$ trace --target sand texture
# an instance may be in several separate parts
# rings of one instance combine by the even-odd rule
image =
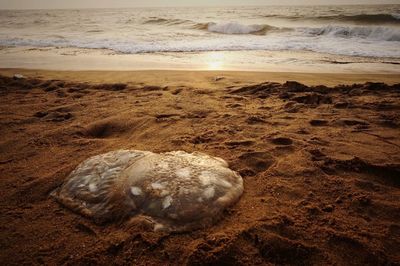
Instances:
[[[53,265],[86,265],[90,264],[113,265],[194,265],[253,264],[276,265],[400,265],[400,86],[393,76],[381,80],[389,83],[365,83],[358,85],[332,86],[341,82],[339,77],[305,75],[297,80],[309,85],[286,81],[284,75],[270,79],[267,74],[246,80],[234,81],[235,74],[192,73],[182,74],[183,82],[166,74],[120,74],[120,79],[112,78],[112,74],[91,73],[23,72],[27,79],[12,79],[10,70],[5,70],[0,78],[0,227],[0,260],[2,265],[44,264]],[[225,159],[232,169],[240,173],[244,181],[244,192],[239,202],[226,210],[223,219],[211,227],[187,233],[154,232],[152,227],[128,221],[98,225],[58,204],[49,194],[61,185],[76,166],[89,157],[119,149],[149,150],[157,153],[178,150],[202,152]],[[343,83],[364,80],[360,77],[346,76]]]

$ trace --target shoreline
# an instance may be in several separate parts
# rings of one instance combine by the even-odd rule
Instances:
[[[386,58],[337,55],[307,51],[263,51],[259,50],[247,51],[215,51],[193,52],[168,52],[125,54],[118,53],[111,50],[103,49],[66,48],[46,47],[40,47],[0,47],[0,59],[2,68],[17,68],[71,71],[131,71],[162,70],[179,71],[183,70],[204,71],[232,71],[241,72],[245,71],[256,72],[307,73],[331,73],[342,74],[346,73],[357,74],[400,74],[400,62],[398,58]]]
[[[52,79],[56,79],[74,82],[103,83],[114,83],[118,82],[139,85],[144,84],[162,86],[192,86],[197,83],[197,87],[223,88],[229,86],[238,86],[255,84],[269,81],[274,82],[283,83],[287,81],[296,81],[309,86],[323,85],[328,86],[334,86],[342,84],[347,85],[356,83],[375,82],[383,82],[392,85],[400,82],[400,76],[396,74],[359,74],[327,73],[267,72],[244,71],[190,70],[140,70],[126,71],[122,70],[118,71],[92,71],[94,70],[78,71],[43,70],[35,69],[6,68],[0,68],[0,74],[6,76],[12,76],[15,74],[21,74],[29,78]]]

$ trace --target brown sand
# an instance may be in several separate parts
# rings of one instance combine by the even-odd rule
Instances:
[[[397,76],[323,75],[278,73],[198,72],[66,72],[1,70],[5,76],[18,72],[38,79],[14,79],[0,76],[0,173],[1,209],[0,262],[4,265],[39,264],[105,264],[161,265],[170,264],[284,264],[388,265],[400,264],[400,86],[377,84],[325,87],[309,87],[293,82],[282,84],[269,83],[247,87],[260,82],[298,80],[309,85],[328,85],[379,80],[392,84],[400,81]],[[79,163],[90,156],[121,148],[148,150],[159,152],[174,150],[199,151],[223,158],[244,177],[245,191],[240,201],[226,212],[224,218],[213,227],[188,233],[175,234],[157,233],[139,224],[122,223],[99,226],[59,205],[49,195]]]

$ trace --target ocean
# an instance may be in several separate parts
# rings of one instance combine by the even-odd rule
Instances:
[[[61,10],[0,10],[0,47],[41,47],[103,49],[119,54],[147,54],[222,51],[303,51],[342,56],[393,59],[400,59],[400,5],[383,5],[379,6],[275,6],[253,7],[149,8]]]

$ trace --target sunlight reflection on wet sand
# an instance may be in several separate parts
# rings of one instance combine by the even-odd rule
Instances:
[[[219,51],[205,52],[165,53],[123,54],[103,49],[49,48],[15,47],[3,47],[0,51],[0,59],[3,68],[49,69],[54,70],[211,70],[260,71],[269,72],[351,73],[384,73],[389,74],[400,73],[400,60],[392,58],[374,58],[342,56],[309,52],[279,51]]]
[[[226,60],[224,52],[211,52],[205,55],[206,63],[207,63],[206,66],[207,70],[219,70],[224,69],[225,61]]]

